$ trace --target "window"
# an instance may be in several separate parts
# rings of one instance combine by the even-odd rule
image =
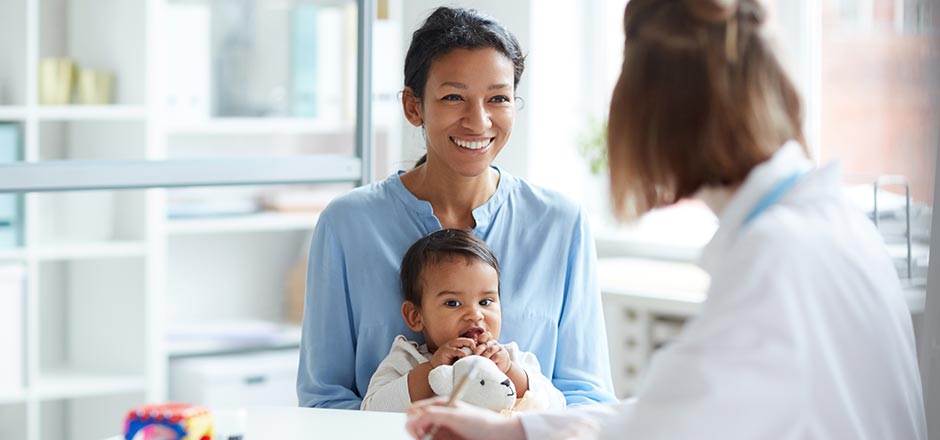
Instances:
[[[932,79],[940,77],[940,47],[931,41],[939,29],[940,13],[926,0],[828,0],[817,2],[808,0],[786,1],[767,0],[768,27],[804,98],[805,128],[810,146],[819,164],[841,161],[846,188],[859,205],[871,215],[874,208],[872,183],[881,176],[904,176],[886,179],[879,198],[880,228],[891,244],[906,231],[896,223],[904,221],[904,182],[908,183],[912,200],[911,219],[914,277],[925,275],[938,138],[938,84]],[[620,241],[640,240],[663,244],[663,248],[688,245],[686,255],[703,244],[714,229],[713,220],[705,213],[689,217],[689,211],[706,209],[693,203],[684,203],[651,214],[637,225],[598,231],[603,244],[605,237],[618,237]],[[622,57],[622,17],[626,0],[603,0],[603,16],[609,45],[603,53],[605,68],[595,77],[606,84],[603,97],[607,100],[618,74]],[[891,251],[906,263],[906,239],[900,248]],[[665,230],[699,231],[678,237]],[[598,191],[605,191],[606,180],[597,180]],[[601,246],[600,250],[616,251],[616,238],[610,247]],[[652,227],[666,222],[669,227]]]

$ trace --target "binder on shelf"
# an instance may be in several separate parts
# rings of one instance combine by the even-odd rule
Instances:
[[[291,11],[291,49],[292,53],[291,88],[291,97],[292,115],[296,117],[317,117],[317,6],[310,4],[299,4]]]
[[[0,194],[0,249],[17,247],[20,243],[21,227],[22,220],[20,202],[21,196],[17,194]],[[0,163],[7,162],[14,162],[19,159],[20,143],[19,125],[12,123],[0,123]]]

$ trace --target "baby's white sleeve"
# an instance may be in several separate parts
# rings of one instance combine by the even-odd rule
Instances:
[[[371,379],[365,396],[362,401],[361,410],[393,412],[404,412],[412,405],[408,384],[408,374],[418,365],[424,361],[422,355],[402,337],[398,336],[393,343],[388,356],[380,364]]]
[[[540,365],[536,357],[533,353],[521,351],[515,343],[506,344],[511,360],[522,368],[527,374],[529,388],[523,398],[517,400],[512,411],[534,411],[564,409],[566,405],[566,400],[562,392],[554,387],[550,379],[545,376],[541,371]]]

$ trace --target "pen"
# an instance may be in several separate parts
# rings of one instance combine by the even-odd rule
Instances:
[[[446,404],[449,407],[453,407],[459,399],[465,387],[470,381],[475,374],[479,364],[474,364],[466,374],[460,381],[454,391],[449,398]],[[432,426],[431,430],[422,437],[422,440],[432,440],[438,431],[439,425],[436,424]]]

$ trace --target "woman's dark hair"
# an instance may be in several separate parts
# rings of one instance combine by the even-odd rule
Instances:
[[[423,281],[421,277],[424,269],[432,265],[462,257],[468,265],[475,260],[482,262],[495,269],[499,277],[499,268],[497,259],[487,244],[468,230],[456,229],[443,229],[432,233],[420,239],[411,246],[403,258],[400,271],[401,287],[405,299],[419,307],[421,304]]]
[[[516,38],[501,24],[493,18],[475,10],[457,8],[439,7],[430,14],[421,27],[414,32],[404,63],[404,85],[412,90],[417,99],[423,99],[426,84],[431,66],[434,61],[454,49],[471,49],[494,48],[504,55],[514,64],[514,89],[518,87],[524,69],[525,57]],[[426,154],[417,162],[415,166],[422,164],[426,159]]]

